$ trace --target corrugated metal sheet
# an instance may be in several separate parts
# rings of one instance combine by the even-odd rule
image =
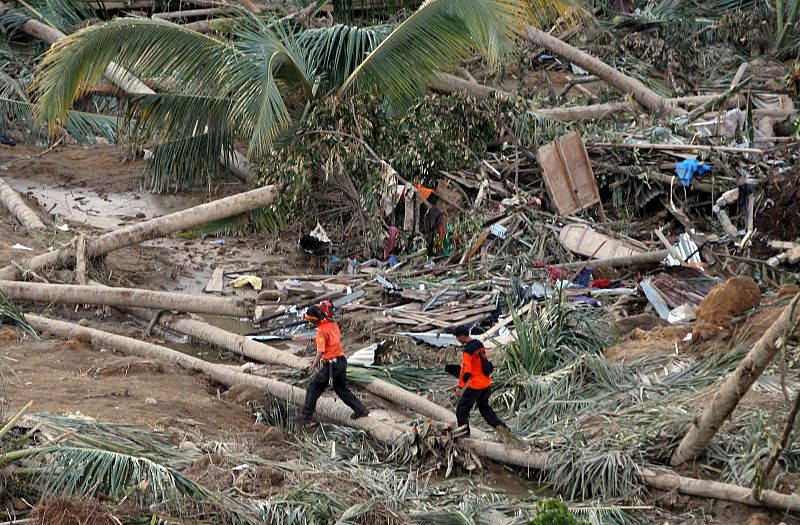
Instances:
[[[688,233],[683,233],[678,236],[678,241],[673,246],[678,252],[684,261],[688,263],[702,263],[699,252],[699,248],[696,243],[692,241]],[[680,262],[670,254],[664,261],[669,266],[680,266]]]
[[[456,345],[457,341],[456,337],[450,334],[430,332],[424,333],[403,332],[398,335],[411,337],[426,344],[440,348]]]

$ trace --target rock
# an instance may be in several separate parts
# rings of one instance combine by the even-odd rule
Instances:
[[[771,525],[772,522],[767,514],[758,512],[760,513],[755,513],[750,516],[746,522],[746,525]]]
[[[279,428],[275,427],[269,427],[264,433],[263,437],[266,442],[273,443],[279,443],[285,441],[285,435]]]
[[[156,399],[152,398],[146,398],[145,403],[148,405],[157,405],[158,403]]]
[[[184,441],[178,447],[179,451],[187,453],[199,453],[200,451],[196,444],[190,441]]]
[[[87,327],[91,324],[90,323],[87,319],[83,318],[78,321],[78,324],[83,327]]]
[[[260,291],[257,297],[257,303],[260,304],[273,301],[279,301],[285,299],[287,295],[283,292],[279,290],[273,289],[267,289]]]
[[[761,301],[761,294],[757,284],[750,277],[734,277],[714,288],[703,300],[697,308],[697,322],[721,327],[727,325],[730,320],[759,305]]]

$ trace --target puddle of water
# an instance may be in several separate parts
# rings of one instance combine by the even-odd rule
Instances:
[[[131,222],[145,220],[191,207],[199,202],[197,195],[160,195],[143,192],[103,193],[91,189],[42,184],[42,182],[4,177],[7,183],[19,193],[30,193],[38,199],[43,209],[61,219],[101,229],[112,230]]]

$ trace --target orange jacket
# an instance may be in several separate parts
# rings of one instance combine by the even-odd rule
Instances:
[[[315,339],[318,353],[322,353],[322,359],[326,361],[332,360],[340,356],[345,356],[341,344],[341,337],[340,330],[337,323],[330,321],[322,321],[317,327],[317,332]]]
[[[485,349],[482,343],[477,340],[472,340],[464,346],[459,383],[458,388],[468,388],[476,390],[484,390],[492,385],[490,377],[484,374],[481,359],[481,355],[485,356]]]

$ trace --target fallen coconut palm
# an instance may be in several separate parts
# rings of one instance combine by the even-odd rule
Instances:
[[[786,335],[794,332],[800,322],[800,311],[798,307],[800,293],[784,308],[782,313],[758,341],[720,388],[712,401],[694,421],[671,457],[671,465],[677,466],[694,459],[703,452],[724,423],[730,416],[746,393],[771,362],[785,341]]]
[[[131,225],[102,235],[87,243],[86,258],[97,257],[128,246],[199,226],[211,222],[237,215],[270,205],[277,200],[278,192],[276,186],[267,186],[224,198],[208,203]],[[71,255],[62,250],[55,250],[32,258],[22,265],[23,270],[37,271],[43,268],[59,266]],[[22,271],[15,265],[0,268],[0,279],[11,280],[22,278]]]
[[[6,208],[20,223],[29,232],[34,232],[38,230],[42,230],[46,228],[34,211],[27,206],[16,191],[7,184],[4,180],[0,179],[0,200]]]
[[[551,52],[579,66],[593,74],[624,94],[630,93],[636,101],[649,110],[659,114],[680,115],[686,113],[682,109],[674,107],[670,102],[657,94],[647,87],[641,82],[624,74],[592,56],[578,49],[547,33],[530,26],[525,32],[524,37],[531,42],[547,49]]]
[[[243,373],[224,365],[212,363],[165,347],[110,333],[36,315],[29,315],[28,320],[34,328],[61,337],[69,338],[82,334],[96,344],[112,348],[126,354],[177,364],[189,370],[201,372],[213,379],[229,387],[238,384],[250,385],[260,389],[274,397],[297,406],[302,406],[305,398],[305,390],[269,378]],[[320,398],[317,407],[317,413],[339,424],[363,430],[380,442],[400,445],[408,435],[392,426],[370,417],[351,419],[352,412],[346,405],[327,398]]]
[[[132,355],[176,363],[188,369],[199,371],[227,386],[238,384],[250,385],[263,390],[271,396],[301,407],[306,391],[285,383],[258,376],[241,373],[223,365],[209,363],[198,358],[163,347],[61,321],[32,315],[28,318],[34,327],[61,337],[71,337],[83,333],[95,342]],[[760,500],[753,499],[749,488],[712,481],[694,479],[667,473],[660,473],[647,468],[641,468],[639,479],[645,485],[664,490],[676,490],[682,493],[742,503],[749,505],[795,511],[800,510],[800,495],[786,495],[771,491],[762,491]],[[473,452],[498,462],[529,469],[544,470],[552,469],[559,461],[558,453],[519,449],[498,443],[464,439],[464,443],[470,446]],[[347,407],[330,399],[321,398],[317,409],[320,414],[339,424],[363,430],[377,440],[394,446],[411,439],[411,435],[389,424],[367,417],[353,420]]]
[[[111,306],[133,306],[183,312],[199,313],[238,317],[247,317],[253,314],[255,303],[252,299],[219,297],[127,288],[100,288],[95,286],[69,285],[12,281],[0,281],[0,289],[13,300],[66,304],[87,304]]]
[[[285,366],[303,371],[309,367],[312,360],[295,356],[268,345],[251,340],[244,336],[232,333],[199,320],[178,316],[157,316],[157,322],[165,327],[221,348],[260,362]],[[446,423],[456,423],[455,413],[437,404],[422,396],[418,395],[378,378],[372,378],[367,382],[362,384],[363,388],[369,392],[399,405],[415,413],[421,414]],[[152,319],[154,313],[132,308],[121,308],[125,312],[144,319]],[[476,437],[485,437],[485,433],[475,428],[474,433]]]

